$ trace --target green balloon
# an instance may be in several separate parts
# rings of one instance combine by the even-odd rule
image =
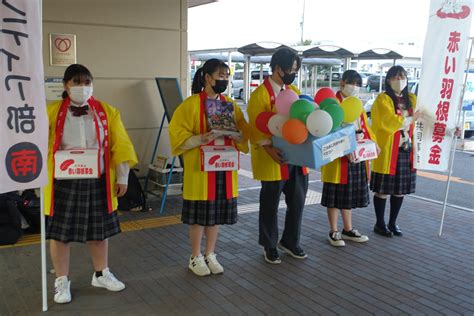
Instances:
[[[342,108],[338,105],[333,104],[325,107],[323,110],[329,113],[333,120],[333,126],[331,130],[331,132],[337,129],[341,124],[344,118],[344,112]]]
[[[319,108],[324,110],[325,107],[332,105],[339,105],[339,103],[336,99],[332,98],[326,98],[319,104]]]
[[[292,105],[289,112],[290,117],[293,118],[297,119],[304,123],[306,123],[306,119],[309,114],[316,109],[313,103],[305,99],[300,99],[296,101],[292,104]]]

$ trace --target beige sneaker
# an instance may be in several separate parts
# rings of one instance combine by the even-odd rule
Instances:
[[[195,274],[199,276],[206,276],[210,274],[211,272],[208,267],[201,253],[197,256],[193,257],[191,256],[189,260],[189,264],[188,266],[191,271]]]
[[[56,279],[54,285],[54,300],[56,303],[63,304],[71,302],[72,298],[71,299],[70,284],[71,283],[67,276],[62,276],[57,278]]]
[[[221,264],[217,261],[216,256],[217,255],[213,252],[212,252],[205,257],[205,261],[212,274],[219,274],[224,272],[224,269]]]

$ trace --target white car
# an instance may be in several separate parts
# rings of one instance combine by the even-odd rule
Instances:
[[[243,99],[243,92],[244,74],[243,70],[237,70],[234,74],[232,80],[232,94],[234,98]],[[260,83],[260,69],[256,70],[251,71],[250,94],[257,88]],[[262,80],[269,76],[269,70],[263,69],[263,76]]]

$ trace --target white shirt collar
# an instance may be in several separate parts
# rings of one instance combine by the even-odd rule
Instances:
[[[276,96],[280,93],[281,89],[285,90],[285,85],[281,86],[272,79],[270,75],[269,77],[269,81],[271,85],[275,95]]]

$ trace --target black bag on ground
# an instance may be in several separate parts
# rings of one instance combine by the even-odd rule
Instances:
[[[128,185],[126,194],[122,197],[118,197],[118,210],[127,211],[147,211],[145,194],[139,181],[134,169],[130,169],[128,181]]]
[[[30,189],[24,191],[21,196],[21,200],[18,204],[18,208],[30,227],[26,229],[26,232],[31,233],[39,233],[41,229],[41,217],[40,198],[36,195],[34,190]]]
[[[15,192],[6,193],[0,194],[0,245],[4,245],[15,244],[22,235],[23,233],[21,226],[21,216],[17,206],[17,200],[20,196]]]

